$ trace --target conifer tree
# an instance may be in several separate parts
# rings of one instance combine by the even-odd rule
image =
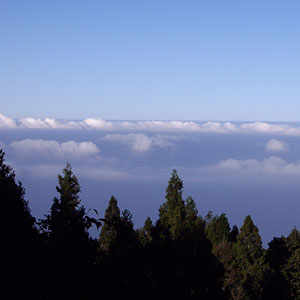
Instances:
[[[237,241],[237,237],[239,233],[239,229],[238,228],[236,225],[234,225],[231,230],[229,238],[231,242],[235,243]]]
[[[79,242],[85,241],[87,243],[89,240],[89,235],[88,230],[91,224],[87,220],[84,206],[79,206],[80,202],[79,195],[81,189],[77,178],[72,171],[71,165],[68,162],[63,170],[63,175],[58,174],[58,185],[56,189],[60,196],[59,198],[55,197],[51,208],[50,215],[47,215],[45,220],[41,221],[42,228],[48,235],[50,243],[61,243],[65,246]]]
[[[109,251],[114,244],[116,243],[117,235],[117,224],[119,224],[121,220],[120,211],[117,200],[113,195],[110,199],[109,204],[105,212],[104,219],[105,221],[102,227],[99,239],[100,249],[104,250],[105,251]]]
[[[143,247],[144,246],[149,245],[152,241],[153,240],[152,233],[154,227],[152,221],[150,217],[147,217],[144,223],[144,227],[138,230],[137,231],[138,236],[139,240]]]
[[[20,182],[16,182],[14,170],[9,165],[5,164],[4,152],[0,148],[0,239],[1,243],[0,252],[0,279],[1,295],[7,299],[25,299],[29,298],[34,299],[38,297],[37,293],[31,284],[36,274],[36,266],[39,250],[38,234],[34,224],[35,220],[31,215],[28,203],[24,198],[25,190]]]
[[[186,199],[185,204],[184,212],[185,224],[186,230],[190,230],[196,226],[198,226],[199,221],[198,210],[195,202],[191,196],[190,196]],[[202,221],[201,219],[201,223],[203,223]]]
[[[266,278],[265,282],[264,287],[263,299],[270,299],[277,300],[290,299],[290,288],[287,279],[284,275],[284,271],[289,257],[289,251],[287,245],[287,239],[283,236],[279,238],[275,237],[271,242],[268,243],[269,248],[266,251],[266,261],[269,267]]]
[[[133,249],[137,248],[138,242],[137,234],[133,227],[132,216],[129,210],[123,210],[121,214],[118,206],[118,202],[116,198],[112,196],[109,202],[109,204],[105,212],[104,220],[104,224],[101,230],[99,240],[99,245],[100,249],[110,256],[125,255]]]
[[[284,250],[288,250],[284,254],[281,264],[286,263],[281,267],[282,274],[288,285],[288,296],[293,299],[300,299],[300,269],[299,265],[300,261],[300,232],[295,227],[290,233],[286,239],[285,248]]]
[[[295,226],[288,236],[286,240],[286,245],[290,254],[291,254],[296,250],[300,248],[300,233]]]
[[[56,189],[59,194],[59,198],[55,197],[49,214],[45,219],[40,221],[40,226],[46,238],[47,244],[46,263],[48,267],[47,271],[49,283],[54,282],[56,287],[49,290],[49,294],[53,293],[52,297],[55,299],[57,292],[62,298],[71,299],[76,299],[82,297],[86,297],[89,275],[95,255],[93,247],[93,243],[89,236],[88,230],[91,225],[90,219],[86,215],[84,206],[79,207],[80,201],[79,197],[80,187],[77,177],[73,174],[71,164],[67,163],[62,175],[58,175],[58,185]]]
[[[259,234],[258,229],[254,224],[249,214],[245,219],[243,224],[240,230],[235,247],[236,250],[237,262],[239,270],[239,280],[237,289],[233,291],[235,295],[234,299],[239,299],[241,296],[243,299],[252,300],[261,299],[263,294],[263,286],[264,278],[267,266],[266,266],[264,261],[262,243],[261,238]]]
[[[159,210],[160,224],[169,231],[171,238],[174,239],[178,238],[181,234],[184,227],[184,221],[185,211],[184,202],[182,198],[182,194],[183,184],[182,180],[180,179],[176,170],[173,170],[168,185],[166,189],[166,202],[161,206]]]
[[[300,298],[300,248],[296,249],[295,249],[288,260],[288,261],[284,268],[283,272],[286,279],[289,285],[289,296],[293,299],[299,300]]]
[[[243,258],[244,262],[249,265],[253,264],[262,256],[263,250],[262,245],[262,241],[258,231],[258,229],[253,222],[251,216],[247,215],[245,219],[243,224],[240,230],[237,241],[237,248],[239,256]]]
[[[174,169],[171,176],[166,191],[166,202],[160,207],[159,214],[159,219],[154,229],[154,243],[152,249],[157,261],[153,261],[153,273],[156,278],[156,286],[160,297],[190,299],[223,299],[223,293],[221,287],[221,278],[222,270],[220,265],[211,252],[211,244],[206,236],[204,226],[204,220],[199,216],[194,200],[189,196],[185,202],[182,198],[183,183]],[[157,232],[162,233],[157,236]]]
[[[99,244],[102,274],[99,279],[104,285],[103,294],[112,299],[120,297],[134,297],[138,290],[140,285],[141,271],[139,260],[139,244],[137,234],[133,227],[132,217],[131,213],[127,210],[120,212],[116,198],[112,196],[105,212],[104,220],[104,224],[101,231],[99,239]]]
[[[216,246],[222,243],[228,242],[230,237],[230,226],[227,218],[225,214],[224,213],[219,216],[215,216],[211,218],[210,222],[207,224],[206,229],[207,235],[213,246]]]

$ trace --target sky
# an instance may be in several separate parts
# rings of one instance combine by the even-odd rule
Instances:
[[[300,71],[300,1],[240,1],[236,0],[220,1],[181,1],[177,0],[127,1],[78,1],[0,0],[0,91],[1,113],[16,118],[26,117],[68,119],[103,118],[107,120],[189,120],[204,121],[208,120],[239,121],[299,121]]]

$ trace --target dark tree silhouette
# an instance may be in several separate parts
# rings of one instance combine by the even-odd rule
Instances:
[[[172,175],[169,181],[169,183],[166,189],[166,202],[160,207],[159,211],[160,225],[168,230],[172,239],[175,239],[179,237],[184,227],[183,225],[185,212],[184,206],[184,202],[182,196],[183,182],[179,177],[176,170],[172,170]]]
[[[183,183],[174,169],[171,176],[166,191],[166,202],[159,208],[159,218],[153,231],[153,238],[152,247],[148,248],[149,265],[150,273],[154,279],[156,291],[156,297],[161,296],[171,298],[194,299],[224,299],[221,280],[223,271],[221,266],[211,252],[211,242],[207,239],[205,231],[204,221],[198,214],[194,200],[190,197],[185,201],[182,198]]]
[[[264,290],[263,299],[267,300],[269,299],[280,300],[289,299],[291,298],[290,291],[290,287],[287,278],[285,278],[284,273],[287,262],[290,255],[289,250],[287,244],[286,238],[282,236],[283,237],[278,238],[276,237],[269,243],[269,247],[266,251],[266,261],[269,266],[264,286]]]
[[[116,198],[112,196],[110,200],[103,219],[104,223],[99,238],[100,261],[99,266],[101,269],[98,274],[98,281],[103,283],[102,295],[114,299],[120,297],[130,297],[131,299],[140,298],[140,293],[139,292],[143,283],[143,275],[140,254],[140,244],[138,240],[137,232],[134,230],[131,213],[127,210],[120,212]]]
[[[25,191],[21,183],[15,181],[15,174],[11,167],[4,163],[4,152],[0,148],[0,237],[1,241],[0,254],[0,292],[5,299],[36,299],[39,297],[38,292],[34,286],[34,282],[37,277],[37,261],[39,253],[38,233],[34,225],[35,220],[31,215],[30,210],[28,206],[28,202],[24,200]]]
[[[229,222],[225,214],[214,216],[210,211],[204,219],[198,213],[195,201],[189,196],[185,201],[182,196],[183,182],[174,169],[166,189],[166,199],[159,209],[159,217],[154,225],[149,216],[141,229],[135,230],[131,213],[126,209],[121,212],[116,198],[111,197],[103,219],[97,219],[89,217],[79,198],[80,186],[69,163],[63,170],[63,174],[58,176],[58,185],[56,189],[60,197],[54,197],[49,215],[38,222],[39,232],[35,226],[35,220],[32,216],[27,202],[24,197],[25,191],[21,183],[16,181],[13,169],[4,163],[4,152],[0,149],[0,294],[3,299],[58,300],[86,300],[127,298],[134,299],[196,299],[219,300],[225,299],[238,300],[275,300],[300,299],[300,233],[295,227],[287,237],[274,238],[269,244],[269,248],[264,250],[258,230],[250,216],[246,217],[240,230],[235,226],[230,230]],[[94,224],[98,227],[103,224],[98,242],[89,236],[89,228]]]
[[[59,198],[54,198],[50,213],[45,219],[40,222],[40,225],[45,237],[47,247],[45,276],[47,281],[47,298],[52,299],[77,299],[88,298],[89,274],[91,270],[95,255],[94,244],[92,240],[89,236],[88,230],[91,225],[90,219],[86,215],[84,206],[79,207],[80,201],[79,197],[80,187],[77,177],[73,174],[71,166],[68,162],[66,166],[63,170],[63,175],[58,175],[58,185],[56,189],[60,196]]]
[[[153,238],[152,237],[152,233],[154,226],[150,217],[147,217],[145,221],[144,225],[142,229],[137,230],[138,237],[140,242],[142,245],[144,247],[152,242]]]
[[[245,219],[239,233],[235,247],[237,260],[238,276],[238,282],[236,287],[233,291],[234,299],[243,299],[256,300],[262,298],[266,269],[267,267],[264,260],[264,251],[258,229],[253,222],[249,214]]]
[[[121,221],[120,208],[119,210],[117,199],[113,196],[112,196],[109,202],[109,204],[105,212],[104,218],[105,220],[104,224],[102,227],[99,240],[100,249],[105,251],[108,252],[110,251],[112,247],[114,247],[117,242],[117,226]]]

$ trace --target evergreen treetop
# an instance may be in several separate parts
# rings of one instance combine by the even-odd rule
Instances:
[[[166,189],[166,202],[161,206],[159,210],[160,224],[165,228],[169,230],[172,239],[178,238],[181,234],[184,227],[185,209],[185,205],[182,197],[183,181],[180,179],[176,170],[173,170],[168,185]]]
[[[118,206],[118,202],[116,198],[113,196],[111,196],[107,209],[105,211],[104,219],[104,223],[101,230],[99,239],[100,249],[104,250],[105,251],[109,251],[114,244],[116,243],[117,235],[117,223],[119,223],[121,219],[120,210]]]

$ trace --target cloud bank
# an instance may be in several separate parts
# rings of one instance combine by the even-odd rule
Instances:
[[[300,175],[300,163],[290,163],[276,156],[271,156],[271,157],[264,159],[260,161],[255,159],[249,159],[241,160],[231,159],[223,160],[212,166],[207,166],[207,168],[213,171],[237,172],[241,173],[256,174],[283,175]]]
[[[0,128],[16,128],[17,126],[17,124],[15,120],[9,117],[2,114],[0,114]]]
[[[271,152],[283,152],[289,150],[289,145],[287,143],[280,141],[276,139],[272,139],[268,141],[268,142],[265,146],[265,150]]]
[[[256,122],[239,124],[228,122],[208,122],[204,123],[188,121],[139,121],[135,122],[131,121],[108,121],[96,118],[88,118],[82,121],[61,121],[50,118],[41,119],[37,118],[24,118],[16,120],[2,114],[0,114],[0,129],[70,129],[68,130],[81,129],[107,131],[148,131],[171,132],[192,132],[215,133],[226,134],[230,133],[251,134],[270,134],[294,136],[300,136],[300,127],[283,124],[273,124],[262,122]]]
[[[99,154],[100,150],[94,143],[90,142],[81,142],[69,141],[61,143],[52,140],[32,139],[26,139],[24,140],[11,142],[10,146],[16,155],[23,157],[23,156],[30,157],[42,157],[50,159],[52,158],[61,159],[67,160],[71,158],[74,159],[82,159],[95,158]]]

